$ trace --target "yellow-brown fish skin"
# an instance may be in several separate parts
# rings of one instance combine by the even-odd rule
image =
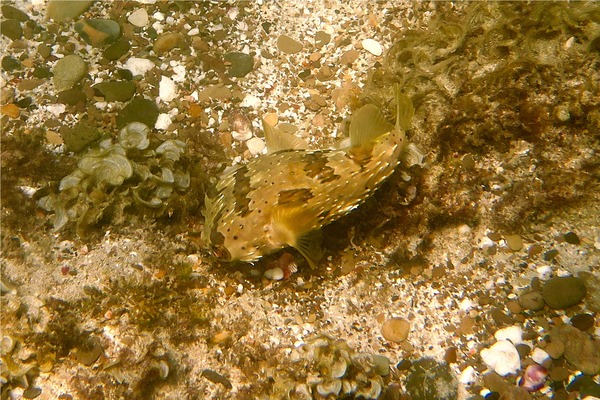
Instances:
[[[284,150],[254,158],[244,165],[239,165],[225,172],[217,183],[213,191],[208,193],[205,199],[205,224],[203,232],[203,240],[211,245],[214,254],[221,260],[251,262],[287,246],[294,246],[304,255],[313,268],[318,260],[301,240],[321,228],[345,215],[370,196],[387,177],[391,175],[400,162],[400,157],[406,143],[405,133],[398,122],[395,127],[385,122],[377,109],[372,105],[364,110],[365,119],[374,119],[375,128],[381,131],[372,137],[359,137],[363,132],[355,133],[352,145],[345,149],[312,150],[300,149]],[[368,121],[360,121],[356,118],[355,131],[368,126]]]

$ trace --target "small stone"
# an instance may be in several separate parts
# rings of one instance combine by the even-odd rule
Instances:
[[[548,361],[550,358],[549,354],[545,351],[541,349],[536,347],[531,355],[532,360],[541,365],[542,364]]]
[[[567,368],[560,366],[556,366],[558,367],[554,367],[549,370],[549,376],[552,381],[565,381],[569,378],[570,372]]]
[[[23,391],[23,397],[26,399],[34,399],[40,396],[42,392],[42,389],[37,387],[31,386],[29,387]]]
[[[595,320],[594,321],[594,316],[590,314],[578,314],[574,316],[573,316],[570,321],[573,326],[578,329],[582,331],[586,331],[590,329],[594,326]]]
[[[510,250],[516,252],[521,250],[523,246],[522,238],[518,235],[506,235],[505,237],[506,243]]]
[[[28,15],[24,12],[10,5],[4,5],[1,7],[2,15],[7,19],[12,19],[16,20],[20,22],[25,22],[29,20],[30,19]]]
[[[23,35],[23,29],[20,22],[16,20],[12,19],[4,20],[0,25],[0,33],[10,39],[15,40],[20,39]]]
[[[108,19],[89,19],[80,21],[75,24],[75,29],[84,40],[89,44],[95,47],[100,47],[114,42],[119,38],[121,31],[119,24],[115,21]]]
[[[67,0],[50,0],[46,9],[46,18],[54,20],[56,22],[63,22],[74,19],[90,7],[94,0],[81,0],[77,1]]]
[[[120,59],[124,55],[130,50],[131,46],[129,42],[125,37],[121,37],[114,43],[109,46],[103,53],[103,57],[110,61],[114,61]]]
[[[0,105],[0,114],[2,115],[6,115],[11,118],[15,119],[19,117],[20,113],[20,110],[16,104],[12,103],[4,105]]]
[[[87,66],[83,58],[77,55],[68,55],[57,62],[53,70],[54,75],[53,80],[56,90],[59,91],[70,89],[83,79],[87,71]]]
[[[277,40],[277,46],[279,50],[287,54],[294,54],[300,52],[303,48],[302,42],[296,40],[286,35],[280,35]]]
[[[457,348],[455,347],[449,347],[446,351],[444,355],[444,361],[449,364],[452,364],[457,362]]]
[[[518,302],[525,310],[538,311],[544,308],[545,303],[541,292],[535,291],[524,293],[518,297]]]
[[[69,128],[62,133],[62,138],[68,151],[77,153],[86,148],[91,144],[100,138],[101,134],[91,123],[86,120],[83,120],[71,128]]]
[[[42,43],[38,46],[37,50],[41,57],[42,56],[44,58],[48,58],[52,53],[52,48],[48,45],[44,43]]]
[[[10,72],[14,70],[20,69],[22,66],[21,62],[13,57],[8,55],[7,55],[2,58],[1,65],[2,69],[8,72]]]
[[[130,57],[124,65],[124,69],[130,70],[134,77],[139,75],[144,76],[146,72],[154,68],[154,64],[151,60],[142,58]]]
[[[503,376],[514,374],[519,370],[521,365],[519,353],[513,344],[505,339],[497,342],[488,349],[481,350],[480,355],[483,361],[489,368],[494,370],[498,375]]]
[[[77,349],[76,353],[75,353],[77,360],[86,366],[90,366],[97,361],[99,357],[103,354],[103,349],[98,339],[94,338],[84,344],[84,348]]]
[[[546,251],[543,256],[543,259],[546,261],[550,261],[554,259],[559,253],[559,251],[555,249],[551,249],[551,250]]]
[[[103,96],[107,102],[112,102],[116,101],[125,102],[131,99],[135,93],[136,89],[135,83],[131,81],[107,81],[99,83],[93,86],[93,88],[99,91]]]
[[[410,323],[400,318],[390,318],[385,321],[382,325],[381,330],[382,336],[387,340],[392,342],[397,343],[405,341],[408,337],[410,329]]]
[[[262,153],[265,147],[265,143],[262,139],[257,137],[254,137],[245,142],[248,149],[253,156],[255,156]]]
[[[549,343],[544,347],[544,351],[553,359],[558,359],[562,357],[564,353],[565,347],[564,343],[556,338],[551,342]]]
[[[383,52],[383,49],[380,43],[373,39],[367,38],[369,39],[364,39],[361,43],[363,48],[369,52],[370,53],[376,56],[380,56]]]
[[[132,122],[141,122],[150,127],[154,126],[158,118],[159,112],[158,108],[154,101],[153,101],[139,97],[135,97],[117,114],[117,127],[121,128]]]
[[[181,44],[182,40],[181,34],[174,32],[170,32],[160,35],[155,41],[153,47],[153,51],[158,55],[166,53],[177,47]]]
[[[77,88],[73,88],[68,90],[62,91],[58,93],[58,103],[65,104],[73,106],[79,103],[87,103],[87,98],[85,94],[81,89]]]
[[[573,232],[568,232],[564,235],[564,239],[567,243],[571,244],[578,245],[580,244],[580,240],[578,236],[578,235]]]
[[[361,53],[357,50],[354,49],[347,51],[341,56],[340,60],[342,64],[347,65],[354,63],[360,54]]]
[[[523,330],[519,326],[515,325],[500,329],[495,332],[494,336],[498,341],[507,340],[516,345],[522,343]]]
[[[448,365],[444,363],[439,363],[430,358],[423,358],[418,360],[413,364],[412,371],[406,379],[406,390],[413,400],[419,400],[432,399],[441,400],[455,400],[458,396],[458,380]]]
[[[172,121],[170,115],[165,113],[160,113],[158,116],[156,121],[154,125],[154,128],[160,130],[167,130],[172,123]]]
[[[25,79],[18,83],[17,88],[20,92],[24,92],[33,90],[41,85],[47,81],[44,79]]]
[[[252,56],[248,54],[240,52],[231,52],[224,55],[224,61],[231,63],[228,72],[230,76],[235,77],[243,77],[249,73],[253,68],[254,64],[254,60]]]
[[[565,344],[564,357],[571,365],[588,375],[596,375],[600,373],[600,340],[594,340],[586,333],[572,326],[566,324],[555,328],[551,331],[550,335],[551,341],[558,340]]]
[[[128,21],[133,25],[137,27],[143,27],[147,25],[149,21],[149,17],[147,12],[145,8],[139,8],[131,13],[128,18]]]
[[[542,294],[545,302],[551,309],[563,309],[578,304],[584,297],[586,293],[586,288],[584,283],[581,279],[571,276],[566,277],[555,277],[547,281],[542,287]]]
[[[167,102],[174,100],[177,96],[177,89],[175,84],[172,79],[168,78],[169,77],[162,76],[159,85],[159,97],[162,101]]]
[[[278,267],[276,268],[269,269],[264,272],[265,279],[266,278],[272,280],[279,280],[283,279],[284,275],[284,271],[280,268]]]
[[[315,35],[315,45],[318,49],[324,46],[329,43],[331,39],[331,35],[323,31],[317,31]]]
[[[56,145],[60,145],[64,143],[64,142],[61,136],[57,133],[53,131],[46,131],[45,138],[46,136],[46,140],[49,144]]]

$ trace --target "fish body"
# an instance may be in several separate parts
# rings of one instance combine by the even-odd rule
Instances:
[[[264,123],[269,153],[251,160],[247,163],[226,170],[212,191],[206,195],[205,202],[203,240],[211,245],[214,255],[221,260],[251,262],[290,245],[300,251],[312,267],[316,266],[320,257],[320,228],[347,214],[372,194],[386,178],[390,176],[399,164],[406,145],[405,129],[414,111],[408,97],[397,94],[398,109],[396,126],[389,124],[375,105],[365,105],[352,116],[350,127],[350,145],[342,149],[309,150],[296,138]]]

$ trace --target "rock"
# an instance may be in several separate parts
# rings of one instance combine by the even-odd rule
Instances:
[[[431,399],[442,400],[453,400],[458,398],[458,381],[447,364],[443,363],[439,363],[430,358],[423,358],[415,362],[412,367],[412,371],[408,376],[406,382],[406,389],[413,400],[427,400]]]
[[[24,79],[17,85],[17,89],[21,92],[29,91],[35,89],[47,81],[44,79]]]
[[[331,35],[323,31],[317,31],[315,35],[315,45],[318,49],[324,46],[329,43],[331,39]]]
[[[100,133],[91,123],[86,120],[82,120],[73,127],[66,130],[61,134],[67,150],[68,151],[76,153],[81,151],[100,138]]]
[[[264,272],[265,279],[266,278],[272,280],[279,280],[283,279],[284,275],[284,273],[282,269],[278,267],[276,268],[269,269]]]
[[[594,340],[586,333],[570,325],[562,325],[553,329],[550,333],[550,339],[553,341],[557,340],[563,343],[565,347],[564,354],[565,359],[574,367],[588,375],[596,375],[600,373],[600,340]]]
[[[159,97],[162,101],[167,102],[174,100],[177,96],[177,89],[175,84],[172,79],[162,75],[159,85]]]
[[[38,46],[37,50],[41,57],[42,56],[44,58],[48,58],[52,53],[52,49],[48,44],[42,43]]]
[[[370,53],[376,56],[380,56],[383,52],[383,49],[380,43],[373,39],[367,38],[369,39],[364,39],[361,43],[363,48]]]
[[[577,314],[571,318],[571,324],[576,328],[582,331],[586,331],[590,329],[594,326],[595,320],[594,321],[594,316],[590,314]]]
[[[286,35],[280,35],[277,40],[277,46],[279,50],[287,54],[294,54],[299,52],[303,49],[303,45],[301,42],[294,39]]]
[[[257,137],[254,137],[246,141],[246,145],[251,154],[254,156],[262,153],[265,147],[265,143],[262,139]]]
[[[92,87],[97,90],[102,94],[106,101],[111,102],[118,101],[125,102],[131,99],[135,93],[136,89],[135,83],[131,81],[107,81],[99,83]]]
[[[142,58],[130,57],[124,65],[124,68],[130,70],[134,77],[140,75],[143,76],[148,71],[154,68],[154,63],[150,60]]]
[[[389,341],[396,343],[402,342],[407,339],[410,329],[410,323],[400,318],[391,318],[384,321],[381,328],[381,332],[384,338]]]
[[[488,349],[481,350],[480,355],[483,361],[489,368],[494,370],[498,375],[503,376],[514,374],[519,370],[521,365],[519,353],[513,344],[505,339],[497,342]]]
[[[495,332],[494,336],[498,341],[507,340],[511,342],[512,344],[516,345],[522,343],[523,330],[518,326],[515,325],[500,329]]]
[[[506,243],[510,250],[514,251],[515,252],[520,251],[523,247],[523,243],[521,237],[518,235],[506,235],[505,237]]]
[[[544,308],[545,303],[541,292],[537,291],[531,291],[533,292],[524,293],[518,297],[518,302],[525,310],[538,311]]]
[[[529,400],[533,398],[531,394],[523,387],[510,387],[500,395],[499,400]]]
[[[154,125],[154,128],[160,130],[166,130],[171,125],[172,121],[169,115],[169,114],[164,113],[160,113],[158,116],[156,121]]]
[[[9,55],[7,55],[2,58],[1,65],[2,69],[8,72],[22,68],[22,65],[20,61]]]
[[[580,244],[580,240],[577,234],[573,232],[567,232],[564,236],[564,240],[568,243],[571,244],[578,245]]]
[[[1,105],[0,108],[0,114],[2,115],[6,115],[11,118],[15,119],[19,117],[20,115],[20,110],[16,104],[10,103],[11,104]]]
[[[145,8],[139,8],[131,13],[128,18],[128,21],[133,25],[137,27],[143,27],[147,25],[149,21],[149,17],[147,12]]]
[[[56,90],[59,91],[70,89],[83,79],[87,71],[87,66],[83,58],[77,55],[68,55],[57,62],[53,70],[54,75],[53,80]]]
[[[566,277],[554,277],[547,281],[542,287],[542,294],[545,302],[551,309],[563,309],[579,303],[584,297],[586,293],[586,288],[584,283],[581,279],[571,276]]]
[[[181,34],[174,32],[171,32],[160,35],[155,41],[153,47],[154,52],[158,55],[166,53],[170,51],[174,48],[179,46],[183,38]]]
[[[357,50],[354,49],[347,51],[342,55],[340,59],[341,63],[345,65],[349,65],[353,63],[357,59],[360,54],[361,53]]]
[[[11,19],[16,20],[20,22],[25,22],[29,20],[30,19],[28,15],[24,12],[10,5],[2,5],[1,10],[3,17],[7,19]]]
[[[12,19],[2,21],[0,25],[0,33],[10,39],[15,40],[20,39],[23,35],[23,29],[20,22],[16,20]]]
[[[231,63],[228,72],[230,76],[235,77],[243,77],[249,73],[253,68],[254,64],[254,60],[252,56],[248,54],[240,52],[231,52],[224,55],[224,61]]]
[[[117,127],[121,128],[132,122],[141,122],[150,127],[154,126],[157,120],[159,113],[158,107],[155,102],[141,97],[135,97],[117,114]]]
[[[125,37],[122,37],[108,47],[103,53],[103,57],[109,60],[114,61],[120,59],[124,55],[130,50],[131,46],[129,42]]]
[[[579,276],[584,282],[586,286],[587,292],[585,300],[586,304],[590,311],[592,311],[596,313],[600,313],[600,277],[597,273],[587,272],[581,272]]]
[[[77,88],[66,90],[58,93],[58,102],[63,104],[72,105],[70,106],[76,105],[81,102],[82,103],[86,103],[88,99],[85,94],[81,89]]]
[[[81,0],[77,1],[67,0],[50,0],[46,9],[46,19],[51,19],[57,22],[63,22],[74,19],[89,8],[93,1]]]
[[[75,29],[84,40],[89,44],[95,47],[99,47],[113,43],[118,39],[121,33],[121,28],[117,22],[109,19],[89,19],[85,20],[81,20],[75,24]]]

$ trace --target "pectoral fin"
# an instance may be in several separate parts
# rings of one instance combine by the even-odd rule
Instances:
[[[281,130],[269,124],[263,119],[263,128],[265,135],[267,150],[269,154],[283,150],[290,150],[307,149],[308,145],[304,140],[289,133],[281,131]]]
[[[292,246],[297,249],[305,258],[309,264],[312,269],[316,269],[320,260],[323,255],[322,244],[322,240],[323,236],[321,230],[317,230],[308,233],[296,239],[296,244]]]
[[[393,130],[394,126],[387,122],[378,108],[372,104],[367,104],[356,111],[351,118],[350,127],[350,134],[351,146],[356,147],[371,147],[374,142],[381,136]]]
[[[315,268],[322,255],[321,243],[322,237],[320,230],[316,229],[317,223],[317,215],[314,211],[303,206],[294,207],[292,206],[280,206],[275,208],[272,214],[274,230],[276,235],[275,240],[283,242],[292,247],[296,248],[307,260],[311,268]]]

